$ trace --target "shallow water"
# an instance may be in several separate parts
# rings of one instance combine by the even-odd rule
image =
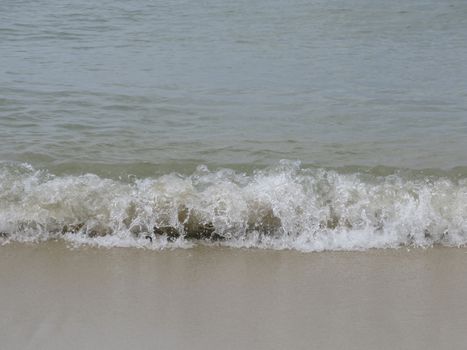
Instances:
[[[250,234],[268,235],[266,246],[306,249],[348,249],[405,244],[463,244],[467,239],[466,223],[467,213],[467,87],[467,4],[463,1],[260,1],[104,1],[1,1],[0,6],[0,177],[0,230],[5,237],[42,238],[70,229],[86,235],[110,233],[118,246],[128,241],[115,233],[139,242],[157,226],[168,225],[185,234],[186,228],[178,213],[189,208],[194,225],[209,225],[224,238],[245,237],[254,246],[263,246],[264,238],[250,240]],[[168,186],[165,190],[143,187],[163,182]],[[194,187],[183,197],[178,191],[189,184]],[[144,215],[127,213],[142,206]],[[327,185],[329,193],[320,194]]]

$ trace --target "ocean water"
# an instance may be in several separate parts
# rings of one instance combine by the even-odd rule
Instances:
[[[73,244],[95,244],[105,246],[131,246],[158,249],[206,244],[309,251],[441,245],[455,246],[467,244],[467,2],[461,0],[420,0],[404,1],[360,0],[338,1],[263,0],[243,1],[156,1],[82,0],[14,1],[0,1],[0,243],[63,239]]]

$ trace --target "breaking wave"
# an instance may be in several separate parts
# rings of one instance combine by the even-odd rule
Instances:
[[[87,244],[110,247],[141,247],[153,249],[188,247],[199,244],[309,251],[336,250],[357,250],[406,246],[430,246],[435,245],[458,246],[467,244],[467,178],[450,178],[446,176],[405,176],[396,172],[382,176],[363,172],[346,173],[327,169],[301,168],[299,162],[282,161],[278,166],[246,174],[227,169],[211,171],[202,165],[189,177],[174,173],[154,178],[134,179],[126,181],[103,178],[93,174],[77,176],[56,176],[44,170],[37,170],[27,164],[0,163],[0,242],[37,242],[54,239],[62,239],[73,244]]]

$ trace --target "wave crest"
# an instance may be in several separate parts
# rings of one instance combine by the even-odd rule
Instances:
[[[250,175],[227,169],[211,171],[202,165],[191,175],[170,174],[155,178],[138,179],[127,182],[102,178],[93,174],[77,176],[56,176],[28,165],[0,164],[0,241],[38,241],[52,239],[64,239],[70,242],[111,246],[132,246],[159,249],[169,247],[186,247],[197,243],[280,249],[295,249],[303,251],[344,250],[395,247],[403,245],[426,246],[437,244],[458,246],[467,243],[467,179],[452,180],[445,177],[427,177],[411,178],[398,175],[377,176],[366,173],[346,174],[324,169],[302,169],[298,162],[283,161],[276,167],[257,171]]]

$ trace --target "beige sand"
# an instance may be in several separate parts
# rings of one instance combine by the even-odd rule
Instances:
[[[106,249],[84,248],[70,250],[60,243],[48,243],[39,245],[9,245],[0,247],[0,349],[442,349],[467,348],[467,249],[437,248],[426,250],[375,250],[366,252],[308,253],[210,248],[158,252],[134,249]]]

